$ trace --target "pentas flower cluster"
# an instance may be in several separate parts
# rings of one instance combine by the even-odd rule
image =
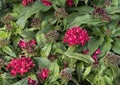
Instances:
[[[89,36],[86,30],[84,29],[79,28],[81,27],[73,27],[69,29],[68,29],[65,34],[63,41],[64,43],[68,43],[69,46],[79,45],[83,45],[82,46],[86,44],[86,42],[90,41],[89,40]]]
[[[42,4],[44,4],[46,6],[51,6],[52,4],[53,3],[47,0],[41,0]]]
[[[42,80],[44,80],[48,78],[49,70],[50,69],[44,68],[40,70],[42,71],[38,73],[38,77]]]
[[[24,50],[25,50],[29,53],[33,53],[36,49],[36,41],[34,39],[30,40],[27,42],[25,40],[21,39],[19,42],[19,44],[18,44],[21,49]]]
[[[22,75],[26,73],[32,69],[35,65],[32,60],[31,58],[27,57],[22,57],[20,58],[16,58],[11,60],[7,65],[7,69],[10,70],[11,74],[11,75],[16,76],[18,74]]]
[[[68,7],[69,6],[70,7],[74,5],[74,1],[72,0],[67,0],[66,2]]]
[[[39,85],[36,80],[32,80],[31,78],[28,78],[28,85]]]
[[[35,1],[33,0],[22,0],[22,5],[25,6],[29,4],[31,4]]]

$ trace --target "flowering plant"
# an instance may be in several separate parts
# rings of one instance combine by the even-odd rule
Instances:
[[[120,83],[120,23],[120,0],[1,0],[0,3],[0,85],[119,85]]]

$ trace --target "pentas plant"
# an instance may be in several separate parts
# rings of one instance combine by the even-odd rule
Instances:
[[[120,83],[120,23],[120,1],[118,0],[1,0],[0,3],[0,85],[119,85]]]

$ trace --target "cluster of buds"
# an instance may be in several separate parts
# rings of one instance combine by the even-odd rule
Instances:
[[[60,8],[58,9],[54,12],[54,15],[58,18],[64,18],[68,15],[66,11],[64,10],[66,9]]]
[[[63,42],[66,43],[68,43],[69,46],[79,45],[83,45],[82,46],[86,44],[86,42],[90,41],[89,40],[89,36],[86,30],[84,29],[79,28],[81,27],[72,27],[68,29],[65,34]]]
[[[28,85],[39,85],[36,80],[32,80],[31,78],[28,78]]]
[[[51,31],[45,34],[45,37],[49,40],[47,41],[56,42],[56,40],[57,40],[59,36],[59,31],[58,33],[55,29],[55,31]]]
[[[61,78],[64,78],[66,80],[70,80],[72,78],[72,74],[70,69],[68,68],[64,68],[63,70],[62,68],[60,75],[61,73]]]
[[[22,0],[22,5],[25,6],[26,6],[33,3],[35,1],[33,0]]]
[[[32,69],[35,65],[32,60],[31,58],[27,57],[22,57],[20,58],[16,58],[11,60],[7,65],[7,69],[10,70],[11,74],[11,75],[16,76],[18,74],[22,75],[26,73]]]
[[[41,19],[39,18],[33,18],[31,22],[31,25],[29,26],[37,28],[40,26]]]
[[[105,62],[107,59],[107,63],[115,65],[118,65],[120,62],[120,56],[110,52],[106,54],[106,56],[105,60],[106,58]]]
[[[111,19],[108,15],[106,11],[101,7],[94,6],[94,9],[93,14],[95,17],[99,17],[103,20],[107,21],[111,21]]]
[[[38,73],[38,77],[40,81],[43,81],[48,78],[49,72],[50,72],[49,69],[45,68],[40,68],[40,72]]]
[[[9,31],[13,28],[12,27],[11,21],[13,21],[13,17],[9,14],[8,14],[4,16],[3,20],[2,20],[5,25],[7,30]]]
[[[41,3],[45,5],[46,6],[51,6],[52,4],[53,3],[47,0],[41,0]]]
[[[30,40],[27,42],[22,39],[18,42],[20,43],[18,44],[21,49],[26,51],[27,53],[31,53],[31,54],[35,52],[36,50],[36,41],[34,40]]]
[[[72,7],[74,5],[74,1],[72,0],[66,0],[66,2],[67,6]]]

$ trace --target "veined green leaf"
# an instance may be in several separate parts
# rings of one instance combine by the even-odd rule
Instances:
[[[47,43],[41,50],[41,53],[40,53],[42,57],[48,57],[50,53],[52,48],[52,44],[51,43]]]
[[[56,81],[59,77],[59,67],[56,60],[55,62],[51,63],[50,68],[51,73],[51,77],[49,78],[50,80],[50,82],[52,82]]]
[[[41,57],[34,57],[34,58],[38,65],[39,66],[42,68],[48,68],[50,64],[50,62],[47,58],[43,57],[45,58]]]
[[[84,55],[77,53],[65,52],[64,55],[70,58],[76,59],[82,61],[83,61],[90,64],[91,63],[95,62],[94,61],[91,57],[92,56],[86,55]]]
[[[12,57],[16,57],[16,55],[14,51],[9,47],[8,46],[4,46],[3,49],[3,51]]]
[[[88,76],[92,68],[90,65],[89,68],[88,66],[83,74],[83,78],[84,80],[86,76],[87,78],[87,74]]]
[[[120,39],[118,39],[116,38],[113,44],[112,49],[114,52],[120,54]]]

